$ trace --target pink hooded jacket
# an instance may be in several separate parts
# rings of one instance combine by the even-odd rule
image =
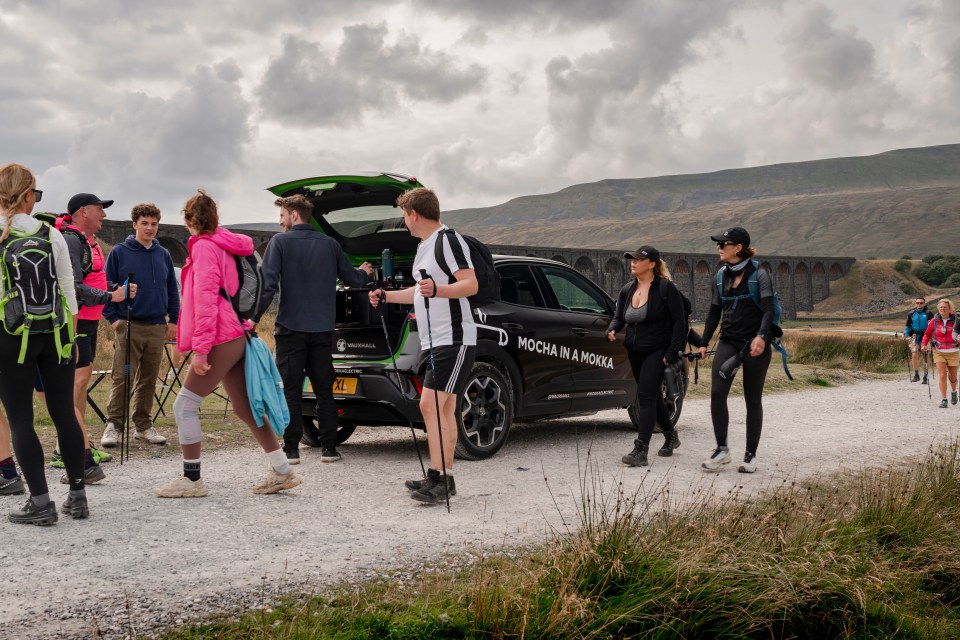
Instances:
[[[177,348],[182,352],[193,350],[202,362],[214,346],[228,342],[244,335],[244,329],[230,301],[220,294],[221,287],[232,297],[239,289],[239,277],[233,257],[251,255],[254,250],[252,238],[234,233],[220,226],[212,236],[204,234],[191,237],[188,242],[188,259],[181,273],[182,285],[181,311],[177,329]]]

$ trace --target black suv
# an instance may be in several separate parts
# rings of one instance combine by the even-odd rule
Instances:
[[[541,258],[494,255],[494,263],[501,277],[501,300],[473,310],[478,327],[477,359],[462,391],[457,456],[470,460],[491,456],[505,443],[513,422],[560,417],[625,407],[634,421],[635,384],[621,339],[611,344],[605,335],[616,304],[600,287],[566,264]],[[422,351],[413,307],[393,304],[370,308],[367,289],[339,287],[337,293],[337,325],[334,336],[335,396],[339,414],[338,443],[345,441],[359,425],[424,426],[419,409],[420,385],[430,361],[427,351]],[[381,252],[390,248],[394,257],[394,276],[390,285],[399,288],[413,285],[411,267],[419,240],[410,235],[394,202],[403,191],[421,185],[414,179],[391,173],[310,178],[270,188],[277,196],[305,195],[315,204],[314,225],[340,242],[356,265],[366,260],[375,265],[374,283],[380,284]],[[307,383],[304,400],[304,444],[319,446],[319,435],[314,418],[315,399]],[[687,384],[686,361],[679,397],[669,403],[672,424],[678,421]]]

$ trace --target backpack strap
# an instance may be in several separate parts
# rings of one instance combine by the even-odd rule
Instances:
[[[762,308],[760,298],[758,276],[760,267],[758,261],[754,260],[750,260],[754,269],[748,277],[748,290],[758,308]]]
[[[448,279],[450,283],[458,282],[450,270],[445,258],[443,248],[443,237],[454,232],[453,229],[448,228],[439,231],[434,247],[435,260]]]
[[[780,337],[778,337],[771,340],[771,344],[772,348],[781,353],[783,367],[788,380],[793,381],[794,379],[789,370],[787,364],[787,359],[790,355],[787,351]]]
[[[744,295],[730,296],[725,296],[723,292],[723,280],[724,268],[721,267],[717,272],[716,277],[716,284],[721,303],[729,301],[733,301],[731,308],[731,310],[736,310],[739,300],[744,298],[753,297],[752,292]],[[748,281],[748,287],[749,285],[749,279]]]

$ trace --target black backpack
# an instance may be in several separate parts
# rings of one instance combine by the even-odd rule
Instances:
[[[501,277],[495,268],[492,254],[485,244],[471,236],[461,235],[470,249],[470,259],[473,265],[478,283],[478,292],[468,298],[472,308],[480,307],[500,300]],[[457,282],[446,262],[442,246],[442,235],[438,235],[435,245],[435,259],[441,269],[452,282]],[[448,235],[448,241],[452,244],[455,240],[455,231],[449,228],[442,232]]]
[[[93,267],[92,250],[85,234],[72,225],[72,216],[68,213],[59,214],[50,212],[35,212],[32,216],[38,219],[49,224],[61,232],[64,237],[72,236],[76,238],[80,241],[81,251],[81,271],[84,278],[93,271]]]
[[[692,304],[689,298],[677,287],[677,289],[682,299],[684,307],[684,316],[682,320],[686,329],[684,334],[688,335],[690,326],[689,319],[692,314]],[[670,281],[664,278],[660,278],[659,290],[660,296],[663,303],[668,309],[668,288]]]
[[[260,311],[260,300],[264,285],[264,278],[262,272],[262,260],[258,252],[254,251],[251,255],[245,256],[233,255],[237,268],[239,283],[237,293],[233,296],[229,296],[224,289],[220,289],[221,295],[230,301],[236,313],[242,319],[253,319],[257,317]]]

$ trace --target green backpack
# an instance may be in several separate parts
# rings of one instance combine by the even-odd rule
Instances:
[[[23,363],[30,334],[53,333],[61,361],[72,358],[74,335],[73,319],[57,280],[49,224],[42,223],[39,229],[32,233],[11,229],[7,238],[0,244],[0,322],[8,334],[22,337],[18,365]],[[61,331],[66,325],[69,339],[65,345],[61,339]]]

